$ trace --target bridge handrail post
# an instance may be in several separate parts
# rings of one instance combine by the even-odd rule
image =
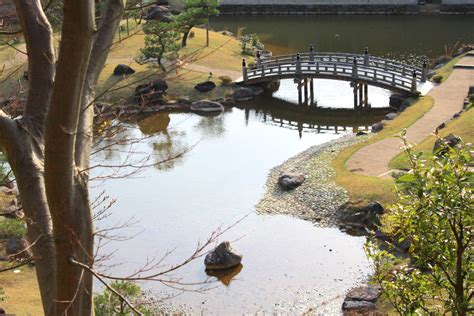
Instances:
[[[368,47],[366,47],[364,53],[364,64],[365,66],[369,66],[369,52]]]
[[[247,70],[246,60],[244,59],[242,59],[242,72],[243,80],[246,81],[247,81],[248,77]]]
[[[312,43],[310,46],[309,58],[311,63],[314,63],[314,47]]]
[[[256,55],[256,65],[259,66],[260,66],[261,62],[261,55],[259,50],[257,50]]]
[[[414,93],[417,91],[417,74],[415,69],[413,72],[413,73],[411,89],[411,92]]]
[[[394,85],[396,85],[396,80],[394,72],[392,75],[392,85],[396,86]]]
[[[357,77],[358,76],[357,61],[356,57],[353,58],[352,74],[353,77]]]
[[[374,81],[377,81],[377,69],[374,69]]]
[[[421,82],[426,82],[428,73],[428,69],[426,60],[424,60],[422,66]]]
[[[296,58],[296,73],[299,74],[301,73],[301,62],[300,53],[297,53]]]

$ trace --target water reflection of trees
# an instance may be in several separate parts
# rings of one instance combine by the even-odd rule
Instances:
[[[183,162],[183,154],[191,148],[184,140],[186,137],[186,132],[168,128],[171,121],[171,119],[168,112],[161,112],[147,117],[139,121],[138,125],[141,132],[146,135],[152,136],[150,143],[153,153],[153,157],[156,169],[166,171],[172,169]]]
[[[225,115],[222,114],[218,116],[201,116],[199,122],[195,125],[195,129],[200,132],[203,136],[207,138],[216,137],[223,135],[226,131],[225,126]]]
[[[175,166],[183,164],[184,154],[189,151],[191,147],[187,143],[183,141],[186,137],[186,132],[173,130],[166,130],[156,137],[151,144],[153,150],[153,154],[155,162],[155,168],[159,170],[166,171],[172,170]]]

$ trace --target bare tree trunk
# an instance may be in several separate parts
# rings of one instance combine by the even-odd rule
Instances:
[[[0,150],[4,152],[15,174],[28,226],[27,236],[32,247],[45,315],[93,315],[92,294],[92,275],[70,263],[71,257],[89,266],[93,266],[94,232],[88,190],[89,175],[87,171],[93,138],[93,102],[96,83],[104,65],[124,11],[124,0],[109,0],[104,3],[99,29],[95,31],[94,0],[64,0],[64,20],[56,76],[54,69],[55,60],[52,42],[53,32],[38,0],[14,0],[25,37],[28,53],[29,91],[22,119],[13,120],[0,110]]]
[[[87,182],[81,181],[75,163],[75,150],[76,139],[82,136],[77,133],[81,107],[82,94],[94,37],[94,1],[90,0],[74,1],[64,1],[64,18],[57,70],[46,124],[45,145],[45,180],[48,203],[52,219],[55,238],[56,259],[55,306],[54,315],[90,315],[92,311],[92,288],[84,286],[92,283],[92,275],[84,274],[82,270],[70,263],[71,258],[88,263],[93,256],[92,225],[90,219],[90,209],[85,192],[87,189]]]

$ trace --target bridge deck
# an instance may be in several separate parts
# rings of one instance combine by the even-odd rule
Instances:
[[[426,66],[422,69],[391,60],[370,56],[367,54],[362,55],[338,53],[322,53],[308,52],[310,53],[278,56],[263,60],[257,59],[256,65],[247,67],[244,62],[243,73],[243,83],[248,84],[252,84],[280,79],[295,78],[323,78],[350,81],[372,85],[393,90],[415,93],[417,88],[417,81],[426,81]]]

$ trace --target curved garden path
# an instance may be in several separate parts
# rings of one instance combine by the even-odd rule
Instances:
[[[474,51],[471,51],[456,64],[452,73],[446,81],[439,85],[432,88],[427,95],[434,99],[434,106],[426,114],[407,129],[406,139],[411,143],[419,143],[431,134],[442,123],[452,118],[453,114],[461,110],[470,85],[474,85]],[[393,137],[388,137],[379,141],[362,148],[350,157],[346,164],[349,171],[369,176],[376,176],[380,177],[389,176],[391,169],[387,166],[391,159],[401,151],[401,142],[399,138]]]

